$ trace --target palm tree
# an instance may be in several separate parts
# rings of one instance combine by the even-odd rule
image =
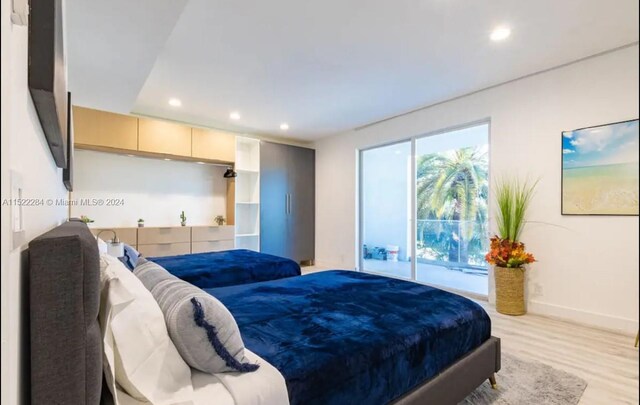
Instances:
[[[459,221],[471,221],[482,224],[486,223],[487,213],[488,183],[488,160],[486,151],[479,148],[463,148],[450,152],[429,154],[419,157],[417,165],[417,207],[419,219],[429,219]],[[459,235],[456,228],[446,240],[449,253],[449,261],[458,262],[458,248],[460,251],[460,262],[467,262],[469,241],[473,238],[474,226],[466,226]]]

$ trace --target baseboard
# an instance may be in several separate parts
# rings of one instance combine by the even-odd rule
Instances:
[[[632,336],[637,333],[639,326],[638,320],[620,317],[566,307],[532,300],[528,304],[528,312],[534,314],[565,320],[571,322]]]

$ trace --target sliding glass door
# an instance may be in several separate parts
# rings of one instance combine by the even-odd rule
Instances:
[[[487,267],[484,257],[488,246],[488,217],[489,173],[488,146],[489,124],[482,124],[413,139],[399,143],[361,151],[360,238],[362,251],[360,270],[411,279],[420,282],[485,296],[488,290]]]

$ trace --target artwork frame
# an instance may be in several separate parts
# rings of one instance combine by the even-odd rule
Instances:
[[[638,118],[592,126],[562,132],[561,162],[561,214],[565,216],[638,216]]]

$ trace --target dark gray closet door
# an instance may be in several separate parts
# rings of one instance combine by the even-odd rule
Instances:
[[[280,145],[261,141],[260,150],[260,247],[261,252],[289,258],[290,245],[289,241],[288,212],[289,178],[287,161],[288,157],[287,150]]]
[[[314,261],[315,239],[315,151],[311,149],[290,146],[288,155],[289,175],[289,191],[290,195],[289,210],[289,233],[291,237],[291,258],[297,262]]]

